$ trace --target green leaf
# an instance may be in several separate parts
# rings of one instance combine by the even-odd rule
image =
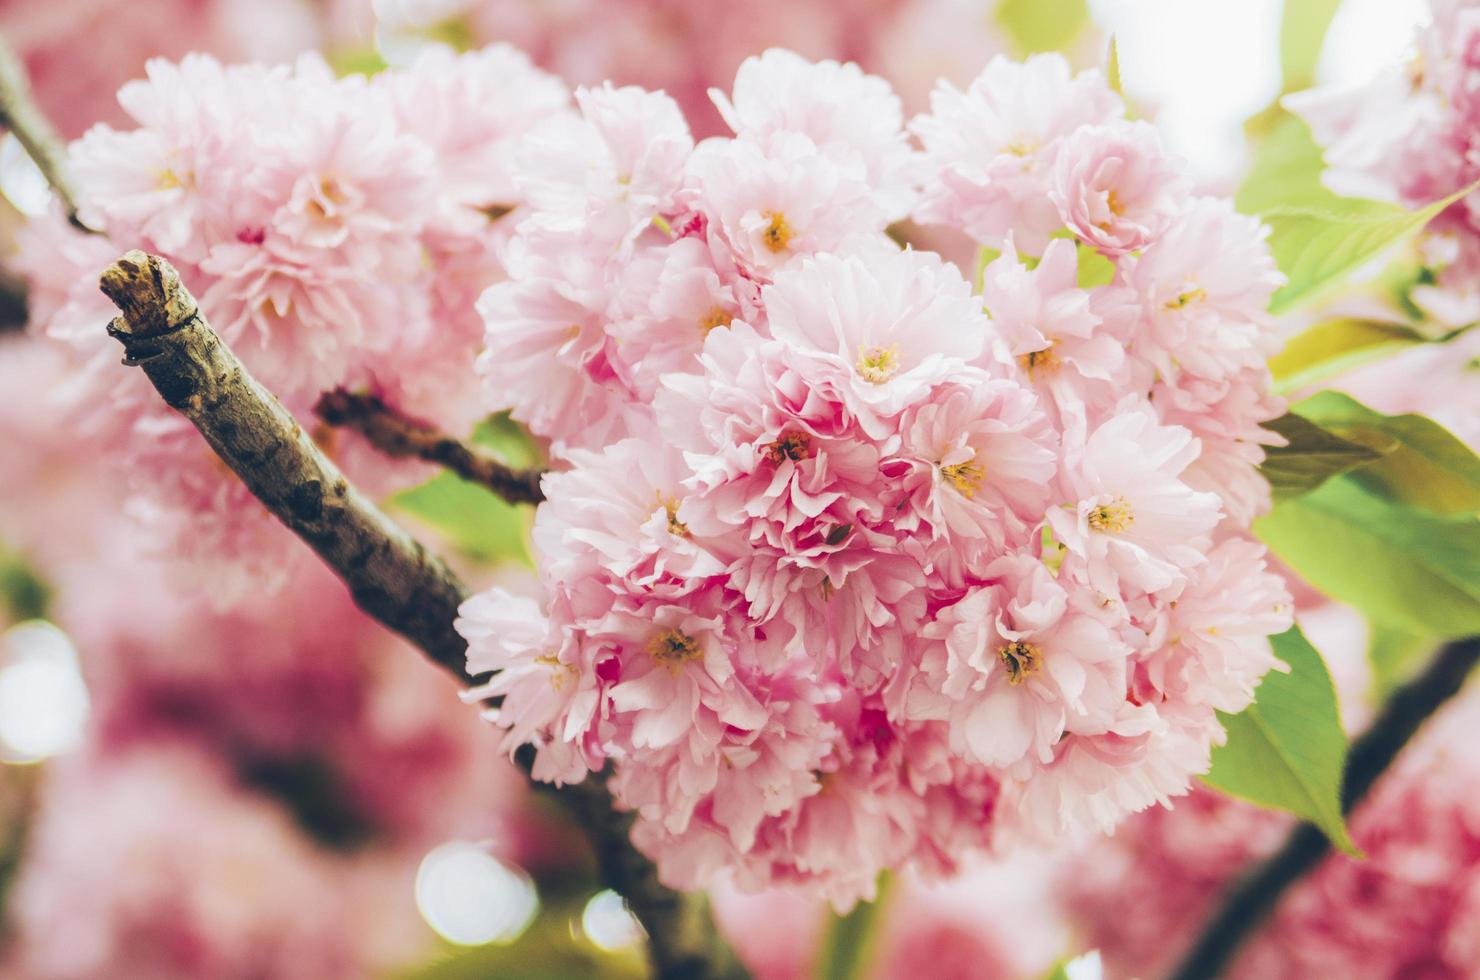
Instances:
[[[1236,206],[1243,213],[1256,215],[1281,206],[1288,206],[1342,210],[1348,208],[1351,200],[1335,194],[1321,184],[1324,163],[1321,150],[1303,119],[1278,109],[1276,116],[1259,142],[1258,149],[1248,175],[1234,197]]]
[[[1271,229],[1270,246],[1279,268],[1288,278],[1288,283],[1274,294],[1269,309],[1279,314],[1313,298],[1358,267],[1411,236],[1450,205],[1472,192],[1474,184],[1412,213],[1382,202],[1341,199],[1348,202],[1342,209],[1280,206],[1261,214]]]
[[[1116,267],[1113,262],[1092,248],[1081,244],[1078,247],[1078,286],[1083,289],[1089,289],[1110,283],[1116,274]]]
[[[1391,416],[1374,411],[1349,396],[1335,391],[1323,391],[1293,406],[1291,410],[1343,439],[1381,451],[1383,458],[1353,474],[1357,483],[1391,500],[1440,515],[1472,517],[1480,513],[1480,460],[1462,441],[1433,420],[1414,414]]]
[[[1312,491],[1332,477],[1375,461],[1383,456],[1383,450],[1346,440],[1293,412],[1266,424],[1267,428],[1286,438],[1288,446],[1266,448],[1266,458],[1260,469],[1270,484],[1276,501],[1286,499]]]
[[[528,542],[528,531],[532,520],[533,508],[511,505],[479,485],[465,481],[450,473],[443,473],[424,484],[394,496],[389,503],[391,509],[413,517],[445,536],[452,545],[468,557],[484,562],[517,561],[530,567],[534,565]]]
[[[580,918],[580,907],[544,909],[525,934],[512,944],[492,944],[475,947],[444,946],[430,963],[394,974],[395,980],[485,980],[496,977],[502,980],[565,980],[577,977],[592,980],[636,980],[648,974],[638,949],[605,952],[575,934],[571,922]]]
[[[1472,516],[1444,518],[1374,493],[1357,482],[1360,471],[1328,480],[1313,492],[1277,503],[1269,514],[1255,521],[1254,530],[1280,559],[1328,596],[1354,605],[1376,622],[1416,634],[1448,638],[1480,633],[1480,521]]]
[[[1308,88],[1314,84],[1316,67],[1327,30],[1342,0],[1285,0],[1280,37],[1280,50],[1284,92]]]
[[[1339,318],[1318,323],[1292,338],[1280,352],[1270,359],[1269,365],[1275,380],[1275,391],[1282,394],[1303,389],[1391,353],[1430,342],[1431,338],[1404,324],[1354,318]]]
[[[1118,43],[1116,37],[1112,35],[1109,42],[1106,73],[1107,83],[1112,91],[1124,98],[1124,92],[1118,53]]]
[[[1062,50],[1075,41],[1089,21],[1089,12],[1085,0],[1002,0],[995,13],[999,24],[1007,33],[1017,54],[1021,57],[1041,52]]]
[[[1048,972],[1043,975],[1042,980],[1069,980],[1068,966],[1071,961],[1067,958],[1060,960],[1053,965]]]
[[[1372,690],[1377,701],[1385,700],[1395,687],[1407,678],[1416,666],[1440,644],[1437,640],[1372,622],[1369,629],[1368,659],[1373,671]]]
[[[988,265],[1001,255],[1000,251],[985,245],[980,245],[977,251],[973,282],[975,294],[981,295],[983,288],[985,271]]]
[[[859,902],[847,915],[839,916],[829,913],[829,923],[814,973],[816,980],[856,980],[868,972],[878,931],[877,926],[881,912],[887,903],[893,878],[886,873],[880,875],[875,901]]]
[[[30,619],[44,618],[51,603],[51,589],[37,574],[23,557],[0,546],[0,608],[6,611],[10,620],[17,622]]]
[[[1237,715],[1219,715],[1228,733],[1226,744],[1212,750],[1212,768],[1203,780],[1219,790],[1260,805],[1285,810],[1317,825],[1341,851],[1354,855],[1358,853],[1347,832],[1339,798],[1348,744],[1340,724],[1335,689],[1321,657],[1296,627],[1271,639],[1276,654],[1289,666],[1289,673],[1270,671],[1259,686],[1255,703]]]

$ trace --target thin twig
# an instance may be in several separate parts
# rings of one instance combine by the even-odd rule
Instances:
[[[80,231],[93,232],[79,218],[76,192],[67,171],[62,141],[48,120],[35,104],[25,69],[4,39],[0,37],[0,125],[12,132],[61,202],[70,223]]]
[[[256,382],[209,326],[194,300],[168,261],[132,250],[102,274],[101,287],[122,312],[108,331],[125,346],[125,364],[141,366],[165,401],[191,420],[221,458],[283,523],[305,540],[348,585],[360,606],[377,620],[415,642],[431,659],[465,684],[478,679],[465,675],[466,645],[452,625],[467,590],[453,573],[352,487],[275,398]],[[632,847],[628,834],[632,816],[617,812],[600,776],[555,793],[590,839],[603,880],[623,895],[649,935],[648,950],[656,975],[666,980],[744,977],[743,972],[718,936],[700,898],[675,893],[658,883],[655,867]]]
[[[1216,914],[1205,925],[1196,942],[1169,976],[1170,980],[1211,980],[1223,972],[1245,941],[1270,914],[1285,890],[1327,857],[1332,847],[1324,833],[1310,823],[1301,823],[1277,852],[1230,886]],[[1480,658],[1480,637],[1451,642],[1440,649],[1423,672],[1394,691],[1371,726],[1352,744],[1343,783],[1342,804],[1346,813],[1356,806],[1426,720],[1459,691]]]
[[[480,484],[510,503],[540,503],[543,499],[539,471],[516,469],[423,423],[408,417],[373,394],[352,392],[339,388],[323,394],[313,410],[329,426],[349,428],[360,433],[384,454],[398,458],[416,458],[442,466],[469,481]]]
[[[0,334],[22,330],[29,319],[28,289],[25,279],[10,269],[0,266]]]
[[[0,787],[0,912],[2,912],[18,877],[31,827],[40,798],[40,783],[38,766],[15,766],[0,772],[0,783],[9,784]]]

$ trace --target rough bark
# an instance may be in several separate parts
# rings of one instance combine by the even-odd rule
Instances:
[[[190,419],[225,463],[280,520],[314,549],[348,586],[360,606],[375,619],[410,639],[431,659],[465,684],[478,681],[464,673],[466,644],[452,626],[466,589],[451,571],[349,484],[275,397],[254,380],[214,332],[168,261],[132,250],[102,274],[100,286],[122,313],[107,330],[125,346],[125,364],[141,367],[167,403]],[[552,793],[587,833],[604,883],[621,893],[649,935],[649,952],[655,975],[666,980],[744,977],[744,973],[715,930],[701,897],[679,894],[659,884],[654,866],[633,848],[628,837],[632,816],[617,811],[600,775]],[[520,757],[527,773],[530,758]]]

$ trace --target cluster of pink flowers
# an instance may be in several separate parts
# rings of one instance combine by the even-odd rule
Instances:
[[[1306,121],[1325,150],[1325,183],[1340,194],[1394,201],[1417,209],[1480,181],[1480,9],[1468,0],[1431,0],[1432,23],[1416,37],[1416,52],[1409,64],[1393,66],[1362,86],[1317,89],[1287,97],[1286,104]],[[1425,229],[1420,245],[1423,258],[1434,277],[1411,290],[1411,300],[1437,322],[1456,327],[1480,321],[1480,193],[1472,193],[1446,210]]]
[[[406,69],[337,79],[323,62],[307,56],[294,67],[224,67],[208,57],[191,55],[179,64],[151,61],[148,79],[125,85],[119,98],[138,128],[95,127],[70,148],[84,220],[108,236],[81,236],[54,219],[35,222],[24,232],[21,257],[31,282],[32,328],[71,346],[79,362],[72,382],[53,397],[83,439],[117,465],[129,490],[127,508],[145,527],[139,535],[193,575],[208,566],[223,604],[279,583],[293,542],[220,464],[189,423],[163,405],[137,372],[118,371],[116,350],[98,328],[111,314],[96,287],[97,274],[127,246],[159,252],[176,265],[218,331],[253,373],[309,427],[319,395],[339,385],[371,391],[406,412],[461,434],[480,416],[472,363],[483,331],[473,301],[501,272],[500,253],[520,201],[510,180],[512,146],[534,123],[567,113],[568,89],[511,48],[498,46],[464,56],[430,48]],[[329,449],[358,482],[377,492],[423,477],[423,468],[390,465],[351,436],[336,434]]]
[[[971,851],[1115,824],[1128,813],[1184,792],[1223,733],[1214,712],[1242,710],[1274,660],[1266,636],[1289,627],[1290,599],[1246,527],[1269,498],[1257,468],[1264,423],[1283,408],[1268,392],[1269,294],[1280,283],[1258,223],[1190,190],[1148,126],[1124,120],[1121,102],[1096,73],[1074,76],[1060,56],[994,62],[964,91],[942,83],[927,114],[908,124],[889,84],[854,67],[773,50],[742,65],[731,95],[714,97],[734,136],[694,142],[677,106],[666,95],[612,86],[577,91],[578,112],[532,131],[513,170],[530,208],[508,249],[509,278],[482,296],[488,348],[480,363],[489,400],[549,439],[558,461],[535,525],[543,601],[491,589],[463,607],[470,670],[500,672],[477,696],[504,698],[492,717],[511,748],[534,744],[536,777],[566,783],[608,766],[616,799],[639,814],[632,836],[673,886],[700,887],[727,871],[745,888],[807,883],[843,907],[870,893],[879,870],[906,864],[944,873]],[[979,293],[955,264],[891,241],[890,224],[904,217],[970,234],[992,254]]]
[[[408,886],[394,887],[405,868],[351,864],[347,857],[317,849],[268,799],[243,792],[213,756],[181,741],[121,755],[92,751],[57,762],[48,770],[45,794],[30,832],[24,865],[7,902],[8,936],[0,971],[32,980],[190,978],[216,980],[262,975],[297,980],[356,976],[401,960],[421,946]]]

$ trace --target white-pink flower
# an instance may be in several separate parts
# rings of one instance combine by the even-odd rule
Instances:
[[[1066,138],[1057,156],[1050,196],[1066,226],[1085,243],[1108,255],[1118,255],[1141,250],[1154,241],[1183,205],[1188,183],[1175,162],[1164,155],[1155,128],[1145,121],[1118,121],[1104,125],[1082,127]]]

